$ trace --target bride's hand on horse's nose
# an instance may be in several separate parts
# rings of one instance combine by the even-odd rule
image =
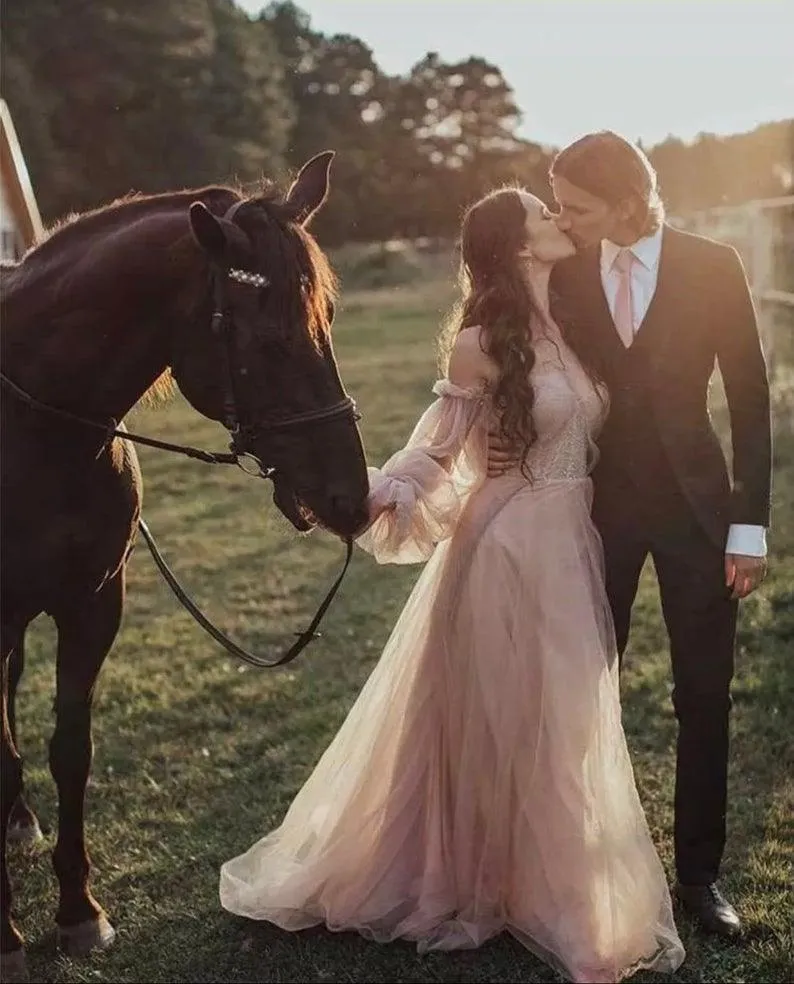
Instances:
[[[371,527],[384,512],[393,511],[396,507],[396,503],[390,503],[385,505],[375,504],[372,499],[369,499],[367,504],[368,516],[365,522],[349,536],[354,540],[358,539],[362,535]],[[331,530],[330,530],[323,526],[323,528],[337,536],[345,543],[348,538]]]

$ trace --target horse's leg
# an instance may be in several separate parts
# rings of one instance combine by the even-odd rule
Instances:
[[[24,775],[22,781],[22,789],[12,807],[7,834],[8,841],[19,843],[33,843],[42,839],[42,833],[37,818],[26,802],[24,795]],[[24,669],[24,631],[10,655],[9,666],[8,699],[7,709],[10,732],[14,747],[19,751],[19,744],[16,723],[16,696],[18,685]]]
[[[22,766],[12,738],[8,717],[8,691],[10,650],[5,644],[15,645],[16,639],[9,638],[10,632],[4,631],[4,644],[0,665],[2,684],[0,698],[2,731],[0,753],[0,961],[3,981],[26,981],[25,960],[22,937],[13,922],[11,914],[12,895],[7,866],[7,834],[11,809],[22,788]]]
[[[91,711],[96,678],[119,629],[124,599],[124,569],[95,594],[55,615],[58,633],[56,709],[56,727],[50,745],[50,767],[57,786],[59,801],[58,839],[53,854],[53,862],[60,888],[60,900],[56,917],[60,945],[69,955],[84,955],[94,948],[105,948],[112,943],[115,933],[105,914],[91,894],[88,883],[90,866],[85,844],[84,829],[85,793],[92,760]]]

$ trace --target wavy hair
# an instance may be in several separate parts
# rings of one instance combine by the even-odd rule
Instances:
[[[517,187],[503,187],[489,194],[468,209],[464,217],[461,230],[459,283],[462,295],[446,319],[440,337],[441,366],[446,369],[452,347],[459,332],[468,327],[480,326],[485,330],[480,344],[498,368],[498,378],[492,392],[493,404],[499,415],[501,435],[519,458],[521,470],[528,479],[527,457],[538,436],[533,415],[535,394],[530,375],[536,360],[531,329],[532,321],[547,323],[549,317],[537,304],[526,275],[526,260],[520,255],[532,244],[526,226],[527,212]],[[586,353],[579,359],[586,374],[597,390],[603,376],[596,359]],[[566,325],[559,324],[564,335]]]
[[[531,320],[545,320],[532,295],[520,254],[527,246],[526,210],[517,188],[505,187],[492,192],[468,209],[463,219],[460,243],[461,257],[459,279],[462,295],[445,322],[441,336],[442,365],[448,364],[449,354],[458,333],[468,327],[481,326],[485,333],[481,344],[498,367],[499,377],[493,389],[493,403],[498,412],[502,436],[520,456],[521,470],[525,470],[527,455],[537,436],[533,418],[534,392],[529,376],[536,359],[530,329]]]

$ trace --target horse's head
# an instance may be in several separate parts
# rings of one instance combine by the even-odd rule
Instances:
[[[224,423],[232,435],[232,446],[242,459],[262,468],[274,481],[276,505],[298,529],[307,530],[316,520],[343,536],[352,533],[366,519],[367,473],[354,404],[344,392],[331,343],[335,280],[323,253],[305,226],[327,198],[332,153],[320,154],[305,165],[283,200],[267,195],[237,201],[222,214],[215,214],[200,200],[190,206],[190,228],[209,268],[213,315],[204,304],[198,324],[191,325],[191,337],[178,340],[172,370],[183,394],[201,412]]]

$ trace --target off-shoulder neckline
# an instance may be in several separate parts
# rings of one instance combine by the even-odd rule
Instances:
[[[484,396],[487,390],[487,384],[483,382],[474,385],[470,387],[462,387],[445,377],[435,381],[432,389],[435,394],[441,396],[449,396],[467,399],[476,399]]]

